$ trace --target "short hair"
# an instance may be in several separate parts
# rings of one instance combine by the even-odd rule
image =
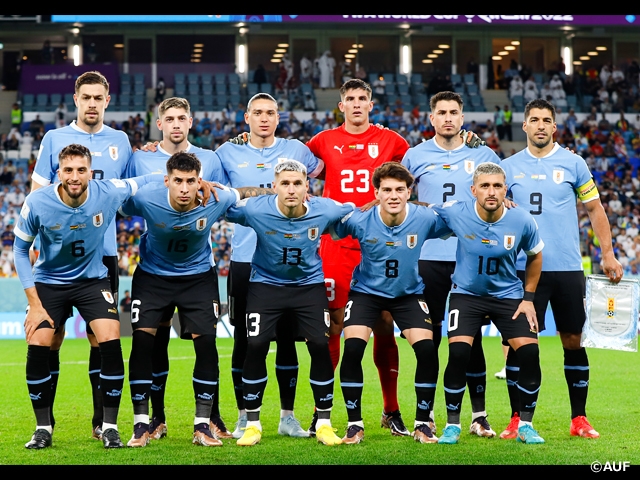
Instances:
[[[386,178],[392,178],[406,183],[407,188],[411,188],[414,182],[414,177],[405,166],[398,162],[390,161],[392,162],[385,162],[374,170],[372,180],[373,185],[375,189],[379,189],[382,180]]]
[[[451,91],[442,91],[433,95],[430,99],[430,109],[432,112],[435,111],[437,103],[440,101],[453,101],[457,102],[462,111],[464,103],[462,97],[459,93]]]
[[[284,171],[300,172],[306,175],[307,173],[307,169],[305,165],[298,161],[289,159],[284,161],[280,162],[275,166],[274,171],[276,175]]]
[[[190,116],[190,104],[188,100],[184,98],[178,97],[170,97],[163,100],[158,106],[158,116],[161,118],[166,111],[171,108],[179,108],[184,109]]]
[[[248,112],[250,112],[251,108],[251,104],[256,100],[268,100],[272,102],[276,105],[276,111],[278,108],[278,103],[273,96],[267,93],[263,92],[259,92],[249,99],[246,110]]]
[[[103,85],[108,93],[109,91],[109,83],[104,75],[97,71],[89,71],[82,74],[76,79],[75,86],[75,92],[78,93],[81,86],[86,85],[97,85],[95,84]]]
[[[477,180],[480,175],[502,175],[506,181],[506,173],[504,169],[498,164],[490,162],[483,162],[478,165],[475,170],[473,176],[473,183],[475,184]]]
[[[189,172],[194,171],[199,174],[201,167],[201,163],[195,154],[189,153],[184,151],[180,151],[173,154],[166,162],[166,169],[168,176],[175,170],[182,172]]]
[[[90,150],[83,145],[77,144],[70,144],[62,149],[59,154],[57,159],[60,165],[62,161],[74,156],[78,156],[86,158],[91,166],[92,159]]]
[[[555,122],[556,112],[554,105],[550,102],[545,99],[539,98],[529,101],[525,107],[524,114],[524,118],[526,122],[529,114],[532,109],[546,109],[550,111],[552,116],[553,121]]]
[[[369,98],[369,100],[372,96],[372,89],[370,85],[366,82],[360,79],[352,79],[343,83],[339,90],[340,96],[343,100],[348,90],[361,89],[366,91]]]

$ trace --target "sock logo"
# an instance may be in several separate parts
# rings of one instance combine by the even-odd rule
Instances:
[[[207,401],[212,401],[214,397],[214,394],[204,393],[199,393],[197,396],[197,397]]]
[[[35,400],[34,401],[42,399],[41,398],[42,392],[41,392],[36,395],[37,394],[29,394],[31,400]]]
[[[348,400],[346,403],[346,408],[349,409],[353,409],[357,408],[357,400],[351,401],[352,400]]]
[[[289,387],[292,388],[296,387],[297,383],[297,381],[296,377],[292,377],[289,383]]]
[[[111,391],[107,391],[106,394],[106,395],[114,397],[118,397],[121,396],[122,392],[122,390],[120,390],[112,389]]]
[[[427,402],[423,400],[417,404],[418,408],[422,410],[430,410],[431,406],[431,402]]]
[[[451,410],[456,411],[454,410],[459,410],[460,406],[460,403],[459,403],[455,405],[453,404],[447,404],[446,406],[447,410]]]
[[[485,392],[484,391],[484,386],[480,385],[479,384],[476,388],[476,392],[479,393]]]
[[[257,392],[256,394],[252,394],[250,393],[242,397],[247,401],[254,401],[259,400],[261,392]]]
[[[572,386],[575,387],[580,388],[584,388],[588,387],[589,382],[584,380],[581,380],[577,383],[573,383]]]
[[[136,394],[131,396],[132,401],[140,401],[138,402],[144,401],[146,397],[146,393],[144,394]]]
[[[161,391],[163,389],[164,385],[165,384],[155,385],[157,384],[152,384],[151,386],[151,390],[154,391]]]
[[[322,397],[321,396],[320,401],[332,401],[333,399],[333,394],[329,393],[326,397]]]
[[[534,401],[531,405],[525,405],[525,408],[530,409],[532,409],[536,407],[537,403],[537,402]]]

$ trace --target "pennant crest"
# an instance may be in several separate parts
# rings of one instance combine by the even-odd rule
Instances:
[[[474,172],[475,168],[475,164],[474,160],[470,159],[468,159],[464,161],[464,168],[466,173],[471,174]]]
[[[377,158],[379,154],[378,144],[368,144],[368,152],[371,158]]]
[[[102,226],[104,222],[103,214],[104,213],[100,212],[94,215],[93,216],[93,225],[96,227],[100,227]]]
[[[514,248],[515,244],[515,235],[505,235],[504,237],[504,241],[503,245],[506,250],[510,250]]]
[[[115,145],[111,145],[113,146],[109,146],[109,154],[112,159],[112,160],[117,161],[119,157],[118,151],[118,147]]]
[[[198,231],[202,231],[206,228],[207,224],[207,217],[201,217],[196,220],[196,230]]]
[[[554,183],[559,184],[563,182],[564,180],[564,170],[553,170],[553,179]]]
[[[418,235],[416,234],[408,234],[407,237],[407,244],[408,248],[412,249],[417,245],[418,241]]]
[[[111,291],[107,290],[102,290],[101,292],[106,301],[111,304],[114,304],[115,301],[113,295]]]

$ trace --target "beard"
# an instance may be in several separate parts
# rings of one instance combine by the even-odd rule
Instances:
[[[69,197],[75,199],[79,198],[87,189],[89,184],[85,185],[76,192],[74,192],[70,191],[69,185],[68,183],[64,183],[62,184],[63,188]]]

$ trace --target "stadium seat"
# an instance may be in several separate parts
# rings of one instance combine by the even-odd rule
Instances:
[[[201,82],[203,86],[206,85],[212,85],[213,83],[213,75],[209,73],[202,73],[200,76]]]
[[[186,82],[186,75],[183,73],[182,73],[179,72],[174,74],[174,79],[175,85],[181,84],[185,84]]]
[[[477,84],[473,83],[471,84],[466,84],[466,90],[470,97],[477,96],[479,96],[479,88]]]
[[[463,78],[463,82],[468,86],[474,84],[476,84],[474,74],[470,73],[466,73],[468,74],[464,74]]]
[[[178,84],[176,84],[174,90],[174,95],[178,97],[183,97],[185,96],[187,91],[186,86],[186,84],[182,83]]]
[[[455,87],[463,84],[462,77],[460,74],[451,74],[450,79],[453,86]]]
[[[215,83],[216,85],[221,84],[226,84],[226,74],[222,73],[216,73],[214,76]]]
[[[383,78],[386,84],[389,85],[395,85],[395,75],[392,73],[383,73]]]
[[[207,111],[211,111],[215,110],[215,103],[214,96],[211,92],[211,94],[203,94],[202,97],[202,110]]]
[[[396,83],[398,86],[402,85],[407,85],[408,87],[409,82],[407,76],[404,74],[396,74]]]
[[[409,87],[408,83],[398,83],[397,86],[397,90],[398,94],[402,95],[406,95],[409,94]]]
[[[212,94],[213,94],[214,90],[213,85],[212,83],[203,83],[201,86],[201,91],[203,95]]]
[[[24,94],[22,98],[22,108],[24,112],[29,112],[34,110],[35,106],[35,95],[33,94]]]
[[[145,75],[142,73],[136,73],[138,74],[134,74],[134,85],[137,84],[144,84],[145,82]]]
[[[42,93],[38,94],[36,94],[36,98],[35,105],[36,110],[42,112],[47,111],[49,105],[49,101],[48,94]]]
[[[236,73],[229,73],[227,76],[228,83],[231,85],[232,84],[240,84],[240,78],[238,74]]]
[[[250,98],[251,97],[258,93],[259,89],[259,85],[257,83],[251,82],[247,84],[247,94]],[[301,84],[304,85],[306,84]]]
[[[240,85],[237,83],[230,83],[228,86],[228,93],[231,95],[239,95],[240,93]]]
[[[61,104],[59,103],[63,103],[62,94],[58,93],[51,93],[50,96],[50,104],[53,106],[54,110]]]

